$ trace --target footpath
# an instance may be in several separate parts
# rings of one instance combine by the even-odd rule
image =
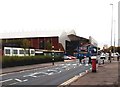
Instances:
[[[81,87],[120,87],[120,62],[114,60],[113,62],[113,59],[111,63],[107,62],[104,64],[98,66],[97,68],[97,72],[95,73],[94,73],[91,71],[89,72],[85,75],[81,77],[80,77],[75,81],[70,84],[70,85],[64,87],[68,87],[71,86],[69,87],[73,86],[72,87],[76,86]]]

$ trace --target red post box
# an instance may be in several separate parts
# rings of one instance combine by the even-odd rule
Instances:
[[[92,61],[92,72],[96,72],[96,56],[93,56],[91,57]]]

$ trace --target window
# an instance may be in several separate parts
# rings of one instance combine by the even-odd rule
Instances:
[[[83,52],[87,52],[87,47],[85,46],[81,47],[80,46],[80,50]]]
[[[10,54],[10,49],[5,49],[5,54]]]
[[[35,51],[31,50],[31,54],[34,54],[34,52]]]
[[[24,50],[19,50],[20,55],[21,54],[24,54]]]
[[[40,49],[44,49],[44,41],[40,41],[39,47]]]
[[[18,50],[13,50],[13,54],[18,54]]]
[[[29,50],[25,50],[25,53],[28,54],[29,54]]]

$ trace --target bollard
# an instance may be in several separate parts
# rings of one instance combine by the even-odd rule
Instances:
[[[92,61],[92,72],[96,72],[96,56],[93,56],[91,57]]]
[[[52,65],[54,65],[54,57],[52,60]]]

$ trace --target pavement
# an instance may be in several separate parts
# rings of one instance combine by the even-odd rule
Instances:
[[[71,86],[75,87],[73,86],[86,87],[120,87],[120,73],[119,75],[120,71],[119,73],[120,68],[119,65],[120,67],[120,62],[118,62],[115,60],[113,60],[112,63],[106,62],[105,63],[105,64],[100,65],[97,67],[97,71],[98,72],[94,73],[91,71],[85,75],[81,77],[80,77],[69,85],[68,86],[64,86],[67,87]]]

